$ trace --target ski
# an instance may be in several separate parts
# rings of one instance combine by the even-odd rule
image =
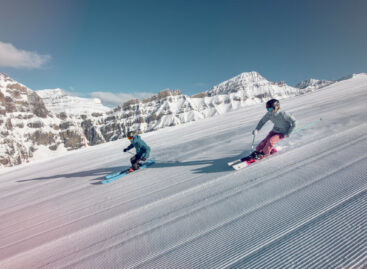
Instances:
[[[134,173],[140,171],[140,170],[148,167],[154,164],[155,162],[154,160],[151,160],[147,161],[140,166],[139,170],[133,171],[134,172],[129,172],[129,169],[122,170],[122,171],[107,175],[106,177],[105,175],[105,180],[103,180],[99,183],[104,184],[106,184],[118,179],[127,175],[131,173]]]
[[[107,179],[115,177],[123,173],[128,171],[128,169],[126,169],[115,173],[109,174],[105,176],[105,179]]]
[[[238,159],[231,162],[226,163],[229,165],[227,166],[233,166],[233,165],[241,162],[241,159]]]
[[[258,160],[250,159],[249,160],[242,162],[237,163],[231,166],[236,170],[239,170],[250,165],[251,164],[257,161]]]
[[[228,165],[232,167],[236,170],[239,170],[252,164],[261,160],[263,159],[257,160],[250,158],[247,160],[242,162],[241,159],[238,159],[228,163]],[[275,154],[280,149],[273,149],[271,153],[271,155]]]

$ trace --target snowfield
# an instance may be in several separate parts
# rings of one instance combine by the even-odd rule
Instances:
[[[252,140],[251,132],[265,112],[264,104],[258,104],[211,118],[145,134],[141,136],[151,147],[155,165],[105,185],[97,183],[106,175],[129,166],[130,155],[121,151],[129,142],[125,139],[68,153],[64,156],[0,170],[0,268],[198,268],[362,268],[367,266],[367,74],[359,74],[350,79],[333,84],[315,92],[282,100],[280,107],[296,116],[298,128],[313,122],[317,123],[278,143],[280,151],[274,155],[239,171],[229,168],[226,163],[249,153]],[[256,138],[257,143],[266,136],[273,124],[267,123]]]

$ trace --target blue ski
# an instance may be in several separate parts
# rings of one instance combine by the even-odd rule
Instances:
[[[101,181],[102,184],[106,184],[113,181],[118,179],[131,173],[135,173],[133,172],[129,172],[129,170],[127,169],[125,170],[105,176],[106,179]],[[140,166],[140,169],[136,171],[139,171],[155,163],[155,161],[154,160],[150,160],[143,163],[143,164],[144,165]]]

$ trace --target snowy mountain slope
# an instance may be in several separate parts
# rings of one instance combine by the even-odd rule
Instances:
[[[109,111],[110,109],[102,104],[100,99],[96,98],[83,98],[69,95],[61,89],[46,89],[44,90],[37,90],[36,92],[43,100],[47,109],[55,114],[64,112],[68,114],[78,115],[82,114],[103,113]]]
[[[251,131],[265,111],[263,103],[204,120],[144,134],[143,139],[152,147],[152,156],[158,161],[153,167],[106,185],[95,184],[106,174],[128,166],[130,155],[122,152],[128,141],[120,140],[77,151],[54,159],[6,169],[0,172],[0,268],[271,268],[361,268],[367,264],[365,243],[367,239],[366,221],[367,181],[367,125],[366,121],[367,75],[358,75],[352,79],[339,82],[313,93],[286,99],[281,102],[281,108],[294,114],[300,127],[321,118],[321,122],[282,141],[278,145],[284,149],[277,154],[241,171],[234,171],[227,167],[227,162],[248,153],[252,139]],[[271,129],[269,122],[260,132],[257,142]]]
[[[0,147],[0,167],[17,165],[55,155],[59,153],[63,154],[66,150],[72,150],[116,140],[126,136],[126,132],[131,131],[148,132],[220,115],[250,105],[264,102],[271,98],[277,98],[281,99],[306,93],[315,89],[313,88],[300,89],[288,86],[283,82],[277,83],[269,81],[256,72],[250,72],[241,74],[219,84],[208,91],[190,97],[182,94],[180,90],[164,90],[153,96],[142,100],[131,100],[112,110],[108,110],[97,100],[69,96],[59,89],[53,90],[44,90],[35,92],[23,85],[16,82],[4,74],[0,74],[0,111],[6,118],[0,120],[0,129],[11,127],[12,132],[0,131],[0,140],[4,141]],[[27,91],[26,101],[17,100],[16,96],[22,96]],[[27,96],[33,96],[32,100],[37,100],[36,105],[29,101]],[[43,118],[38,117],[37,112],[44,111]],[[2,98],[11,91],[14,98],[7,96]],[[33,112],[25,115],[13,112]],[[20,102],[23,106],[14,111],[14,107],[18,107]],[[30,111],[29,107],[36,107]]]
[[[295,86],[296,88],[312,90],[316,90],[327,86],[333,84],[331,83],[335,83],[335,81],[321,80],[312,79],[308,79],[308,80],[303,81],[299,83]]]

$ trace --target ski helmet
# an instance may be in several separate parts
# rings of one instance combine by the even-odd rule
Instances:
[[[127,133],[127,137],[130,138],[131,137],[132,138],[135,134],[135,132],[134,131],[130,131]]]
[[[273,99],[269,100],[266,104],[266,109],[271,112],[272,111],[273,111],[278,107],[279,109],[280,105],[279,100],[275,99]]]

